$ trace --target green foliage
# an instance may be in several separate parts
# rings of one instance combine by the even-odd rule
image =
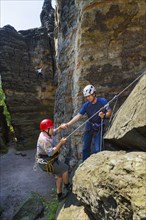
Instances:
[[[56,189],[54,188],[52,188],[52,191],[50,200],[48,203],[44,197],[38,194],[40,200],[43,204],[45,208],[44,213],[44,219],[47,220],[45,219],[50,220],[54,220],[55,218],[56,213],[58,208],[59,203],[57,197]]]
[[[0,106],[3,106],[4,108],[4,112],[3,112],[6,118],[7,124],[10,129],[11,132],[13,132],[13,128],[11,124],[11,117],[7,109],[7,107],[5,101],[5,95],[3,91],[1,81],[0,82]]]
[[[5,97],[2,89],[1,80],[0,83],[0,106],[4,106],[4,101]]]
[[[55,218],[55,217],[59,203],[57,199],[56,193],[55,189],[52,193],[52,197],[50,201],[47,205],[46,210],[48,218],[48,220],[54,220]]]
[[[53,199],[49,204],[48,213],[49,211],[49,216],[48,220],[54,220],[55,218],[56,213],[58,206],[58,200],[57,199]]]

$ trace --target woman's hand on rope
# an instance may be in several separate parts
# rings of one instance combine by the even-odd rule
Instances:
[[[66,144],[67,139],[66,138],[62,138],[60,141],[60,143],[62,146],[65,142]]]

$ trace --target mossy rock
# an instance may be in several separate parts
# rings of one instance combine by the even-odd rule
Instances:
[[[29,220],[40,219],[44,219],[45,211],[47,204],[47,203],[44,198],[39,195],[39,194],[32,192],[31,192],[29,196],[26,199],[18,208],[15,214],[12,219],[13,220]]]

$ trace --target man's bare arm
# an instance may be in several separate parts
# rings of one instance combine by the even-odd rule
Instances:
[[[81,119],[82,116],[79,112],[76,116],[67,123],[67,126],[69,126],[75,123],[76,122],[80,119]]]
[[[61,126],[62,129],[65,129],[76,122],[81,119],[82,115],[79,113],[71,119],[68,123],[63,123]]]

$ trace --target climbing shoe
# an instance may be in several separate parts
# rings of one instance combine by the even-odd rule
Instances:
[[[72,191],[72,184],[68,183],[69,184],[64,184],[65,187],[64,188],[68,191]]]
[[[68,194],[68,193],[63,194],[65,193],[59,193],[57,194],[58,198],[59,203],[60,202],[66,198]]]

